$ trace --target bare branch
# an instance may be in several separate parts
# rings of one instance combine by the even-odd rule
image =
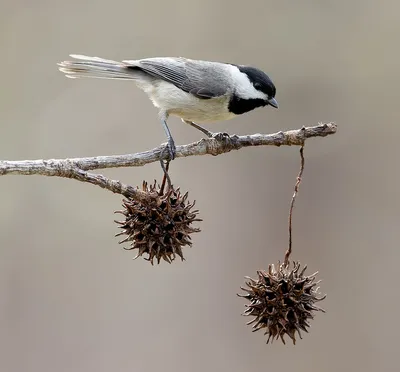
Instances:
[[[90,173],[76,167],[75,165],[66,162],[61,164],[55,169],[44,175],[49,176],[55,176],[69,178],[83,182],[87,182],[108,190],[114,193],[120,194],[126,197],[141,201],[148,201],[151,197],[155,202],[158,197],[157,192],[153,196],[141,190],[128,185],[126,185],[117,180],[109,179],[100,174],[96,174]]]
[[[316,137],[322,137],[336,133],[337,127],[335,123],[330,123],[301,129],[264,135],[265,134],[257,134],[241,136],[225,136],[219,133],[215,137],[205,139],[186,145],[177,146],[176,153],[176,157],[184,157],[209,154],[213,155],[217,155],[240,149],[244,147],[270,145],[274,146],[289,145],[302,145],[307,138]],[[0,161],[0,175],[10,174],[29,175],[34,174],[53,175],[55,174],[47,174],[49,170],[53,170],[68,161],[69,162],[82,170],[91,170],[108,168],[142,166],[160,160],[160,154],[165,149],[163,145],[148,151],[134,154],[103,156],[84,158],[61,159],[39,160],[9,161]]]
[[[119,194],[139,200],[149,197],[141,191],[115,180],[111,180],[101,175],[85,172],[91,170],[108,168],[142,166],[160,160],[160,156],[165,153],[164,159],[167,160],[167,152],[163,151],[166,147],[162,145],[152,150],[134,154],[103,156],[84,158],[37,160],[9,161],[0,161],[0,175],[38,175],[62,177],[75,179],[84,182],[88,182]],[[305,127],[301,129],[271,134],[257,134],[241,136],[218,133],[213,137],[201,140],[187,145],[177,146],[176,157],[184,157],[209,154],[214,156],[243,148],[243,147],[273,145],[271,146],[292,145],[303,145],[306,139],[314,137],[324,137],[337,132],[337,126],[333,122],[312,127]]]
[[[154,202],[158,197],[157,193],[152,195],[134,187],[124,184],[117,180],[109,179],[100,174],[90,173],[79,168],[67,159],[55,162],[44,160],[40,161],[44,164],[40,167],[29,168],[26,163],[30,161],[12,162],[15,163],[23,163],[20,174],[18,171],[9,174],[54,176],[58,177],[74,179],[83,182],[91,183],[92,184],[108,190],[114,193],[120,194],[128,198],[132,198],[139,201],[150,201],[151,198]],[[7,174],[1,172],[2,163],[5,163],[0,160],[0,175]]]

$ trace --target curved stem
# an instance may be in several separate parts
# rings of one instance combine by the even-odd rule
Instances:
[[[292,218],[294,205],[299,188],[299,186],[301,182],[304,169],[305,162],[304,153],[304,144],[303,144],[300,149],[301,164],[299,173],[297,177],[294,189],[294,192],[292,197],[290,206],[288,223],[289,237],[289,243],[288,248],[285,254],[284,263],[286,267],[289,265],[289,259],[292,252]]]

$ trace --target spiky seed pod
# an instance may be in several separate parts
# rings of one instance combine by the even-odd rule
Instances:
[[[257,281],[247,276],[246,288],[241,287],[241,289],[248,293],[238,296],[246,298],[251,304],[246,304],[246,309],[243,315],[255,317],[246,324],[252,324],[253,332],[265,328],[265,334],[268,335],[267,343],[280,337],[285,345],[284,335],[287,334],[292,340],[294,345],[296,341],[295,335],[297,332],[301,340],[301,331],[308,332],[307,328],[310,326],[308,320],[313,318],[313,312],[318,311],[326,312],[322,309],[315,305],[315,303],[324,299],[326,295],[320,297],[319,288],[317,286],[321,281],[315,282],[317,272],[310,276],[304,276],[307,265],[300,271],[300,262],[293,262],[293,269],[283,264],[278,263],[277,268],[273,264],[269,266],[268,272],[262,271],[257,271],[258,277]]]
[[[138,249],[135,259],[146,253],[148,255],[147,259],[153,264],[155,258],[159,264],[161,259],[170,263],[175,259],[177,254],[183,260],[182,246],[192,246],[190,234],[201,230],[191,226],[193,222],[202,220],[197,218],[198,210],[192,210],[195,204],[187,202],[188,193],[182,194],[179,188],[175,189],[172,187],[161,196],[160,186],[155,183],[149,186],[147,182],[143,182],[142,190],[150,194],[158,193],[159,195],[157,202],[141,202],[131,199],[123,201],[124,210],[115,212],[121,214],[126,217],[124,221],[115,221],[122,230],[122,231],[115,236],[126,235],[124,239],[119,242],[120,244],[130,242],[130,247],[124,249],[131,250]]]

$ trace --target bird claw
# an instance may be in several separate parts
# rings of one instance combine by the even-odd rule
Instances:
[[[225,140],[226,139],[230,139],[230,135],[228,133],[224,132],[216,132],[218,133],[213,133],[212,139],[213,138],[214,138],[219,141]]]
[[[168,143],[166,145],[166,150],[168,151],[169,155],[169,160],[174,160],[176,156],[176,147],[173,139],[172,137],[168,139]]]

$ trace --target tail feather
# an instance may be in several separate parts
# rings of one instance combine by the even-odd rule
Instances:
[[[65,73],[68,78],[78,78],[85,77],[92,78],[115,79],[130,80],[135,78],[135,76],[130,69],[128,69],[124,63],[97,57],[92,57],[81,55],[76,55],[72,54],[71,57],[75,59],[71,61],[64,61],[58,64],[60,71]]]

